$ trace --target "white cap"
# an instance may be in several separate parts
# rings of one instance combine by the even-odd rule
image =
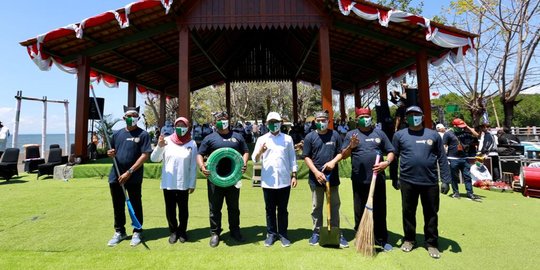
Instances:
[[[442,124],[440,123],[436,125],[436,129],[438,130],[439,129],[444,128],[446,127]]]
[[[280,113],[274,112],[270,112],[267,116],[267,117],[266,121],[269,122],[267,121],[273,120],[282,121],[282,119],[280,115],[278,114]]]

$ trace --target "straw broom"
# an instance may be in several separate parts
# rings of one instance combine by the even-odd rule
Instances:
[[[374,234],[373,211],[373,199],[377,174],[377,173],[373,171],[368,198],[365,207],[359,226],[356,236],[356,240],[355,244],[357,252],[361,253],[367,257],[373,257],[375,254],[374,244],[375,240]],[[379,153],[376,157],[375,164],[378,164],[380,159]]]

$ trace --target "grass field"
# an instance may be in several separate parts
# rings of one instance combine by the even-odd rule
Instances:
[[[144,245],[132,248],[127,240],[112,249],[106,245],[113,233],[113,218],[111,201],[106,180],[97,178],[73,179],[67,182],[51,179],[35,180],[35,175],[23,175],[8,182],[0,179],[0,269],[252,269],[465,269],[537,269],[540,262],[538,255],[540,220],[540,200],[527,198],[518,193],[507,194],[475,189],[484,200],[480,203],[464,199],[456,200],[443,195],[439,217],[440,248],[443,256],[438,260],[431,259],[421,246],[406,254],[397,248],[387,253],[380,253],[374,258],[365,258],[355,252],[352,241],[354,236],[351,186],[349,179],[342,179],[341,194],[341,225],[351,245],[348,249],[337,249],[309,246],[308,242],[311,232],[311,197],[307,180],[300,180],[297,188],[292,191],[289,206],[289,234],[293,244],[288,248],[283,248],[277,243],[270,248],[264,247],[265,219],[262,191],[244,179],[240,199],[242,233],[248,242],[238,245],[229,238],[226,210],[223,216],[224,231],[220,245],[216,248],[209,248],[209,228],[206,180],[199,180],[197,188],[190,198],[190,217],[188,227],[189,243],[170,245],[162,195],[158,179],[146,179],[143,186],[144,228]],[[399,246],[402,235],[400,194],[387,183],[388,219],[391,245]],[[423,244],[423,221],[419,205],[417,227],[419,247]]]

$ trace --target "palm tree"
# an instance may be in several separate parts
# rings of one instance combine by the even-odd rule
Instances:
[[[116,119],[112,119],[112,114],[107,114],[109,115],[104,115],[102,120],[99,121],[94,124],[94,127],[99,137],[103,139],[107,138],[107,140],[110,141],[112,137],[112,132],[113,134],[112,127],[118,122],[122,120],[117,118]],[[107,141],[103,141],[104,148],[106,148],[107,147],[106,143]]]

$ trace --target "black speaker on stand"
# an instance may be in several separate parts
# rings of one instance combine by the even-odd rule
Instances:
[[[99,114],[96,108],[96,105],[92,97],[91,97],[89,103],[90,101],[89,111],[89,115],[88,119],[91,120],[98,120],[100,119]],[[98,97],[96,98],[99,108],[99,110],[103,116],[104,104],[104,98],[100,98]]]

